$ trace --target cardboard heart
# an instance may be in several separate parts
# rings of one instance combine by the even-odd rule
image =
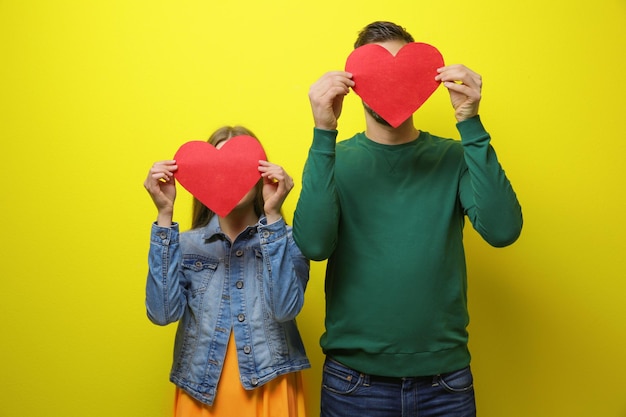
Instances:
[[[258,160],[266,160],[266,155],[259,141],[252,137],[243,135],[231,138],[219,149],[204,141],[191,141],[184,144],[179,148],[174,157],[178,166],[175,176],[176,180],[188,191],[216,214],[222,217],[226,216],[254,186],[261,177],[258,167]]]
[[[376,44],[366,44],[356,49],[348,56],[345,67],[346,71],[352,73],[355,84],[352,90],[374,111],[393,126],[397,127],[411,116],[434,92],[440,84],[435,78],[438,68],[444,65],[443,57],[437,49],[429,44],[412,42],[403,46],[394,57],[384,46]]]

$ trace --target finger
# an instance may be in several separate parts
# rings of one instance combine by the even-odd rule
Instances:
[[[261,176],[269,183],[276,182],[281,182],[285,179],[284,178],[280,173],[272,172],[268,172]]]
[[[280,166],[266,161],[259,161],[259,165],[258,169],[262,174],[263,175],[267,176],[268,175],[286,175],[286,171]]]
[[[277,182],[278,180],[279,187],[287,191],[287,192],[293,188],[293,181],[292,177],[287,174],[284,170],[280,170],[282,171],[274,176],[274,177]]]
[[[274,180],[277,174],[275,170],[271,168],[258,167],[261,174],[261,177],[266,180]]]
[[[174,171],[179,167],[176,165],[176,161],[172,160],[167,160],[169,161],[159,161],[154,163],[152,167],[152,169],[159,170],[169,170]]]
[[[176,164],[170,163],[166,164],[162,163],[155,163],[151,169],[150,172],[154,174],[161,173],[162,173],[168,176],[168,177],[172,177],[176,171],[177,171],[178,167]]]
[[[350,87],[354,86],[354,82],[352,79],[352,74],[345,72],[337,72],[328,73],[311,86],[310,92],[313,96],[317,93],[322,95],[330,90],[341,91],[349,91]]]
[[[153,181],[154,183],[161,182],[169,182],[172,178],[173,180],[173,174],[167,172],[161,171],[155,171],[157,172],[152,172],[149,176]]]
[[[259,168],[258,166],[259,171],[266,171],[272,167],[277,166],[279,165],[277,165],[265,160],[259,160],[258,162],[259,166]]]
[[[352,80],[353,76],[351,73],[344,71],[330,71],[322,76],[319,81],[323,82],[330,81],[331,83],[338,82],[349,85],[354,82]]]
[[[438,70],[439,74],[434,78],[438,81],[445,82],[451,82],[468,85],[474,88],[480,89],[482,86],[482,77],[473,71],[461,65],[453,65],[455,66],[443,67]]]
[[[334,85],[332,86],[325,86],[317,90],[312,90],[310,93],[310,98],[313,103],[318,103],[322,104],[331,103],[335,101],[338,97],[342,97],[347,95],[351,91],[347,85]]]
[[[476,101],[480,100],[481,96],[480,91],[470,87],[468,85],[460,84],[452,82],[444,82],[444,86],[450,90],[466,96],[472,101]]]

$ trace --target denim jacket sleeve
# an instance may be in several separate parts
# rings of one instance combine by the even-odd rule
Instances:
[[[283,219],[268,225],[264,216],[259,223],[259,233],[261,248],[265,265],[264,272],[264,289],[265,301],[275,321],[282,322],[294,319],[301,310],[304,303],[304,295],[309,277],[309,261],[301,252],[293,238],[291,229],[285,223]]]
[[[147,315],[152,322],[159,325],[165,325],[177,321],[182,317],[185,307],[186,299],[179,281],[182,274],[178,273],[181,256],[181,251],[179,243],[179,225],[175,223],[169,228],[160,227],[155,224],[152,225],[148,260],[149,268],[146,286],[146,303]]]

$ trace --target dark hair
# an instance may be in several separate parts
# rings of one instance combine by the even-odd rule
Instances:
[[[242,126],[224,126],[214,132],[207,141],[214,146],[235,136],[247,135],[258,139],[250,130]],[[213,217],[216,214],[194,197],[192,209],[192,229],[194,229],[206,226]],[[256,191],[256,195],[254,203],[254,211],[259,218],[264,212],[263,187],[263,180],[259,180],[255,187]]]
[[[357,39],[354,45],[355,49],[366,44],[375,43],[393,40],[403,40],[407,42],[414,42],[412,35],[407,32],[404,28],[391,22],[383,21],[378,21],[369,24],[359,32]]]

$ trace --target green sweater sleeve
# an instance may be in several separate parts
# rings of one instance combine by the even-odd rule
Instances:
[[[521,232],[523,222],[521,208],[515,193],[504,171],[499,163],[494,150],[490,143],[490,136],[485,130],[479,117],[478,116],[456,124],[461,136],[467,170],[462,174],[460,186],[460,197],[463,207],[475,230],[491,245],[497,247],[503,247],[511,244],[518,238]]]
[[[335,162],[335,150],[337,131],[328,131],[315,128],[312,144],[304,168],[302,182],[302,188],[294,215],[293,232],[294,239],[302,252],[307,258],[315,260],[323,260],[329,258],[336,246],[340,210],[334,178]]]

